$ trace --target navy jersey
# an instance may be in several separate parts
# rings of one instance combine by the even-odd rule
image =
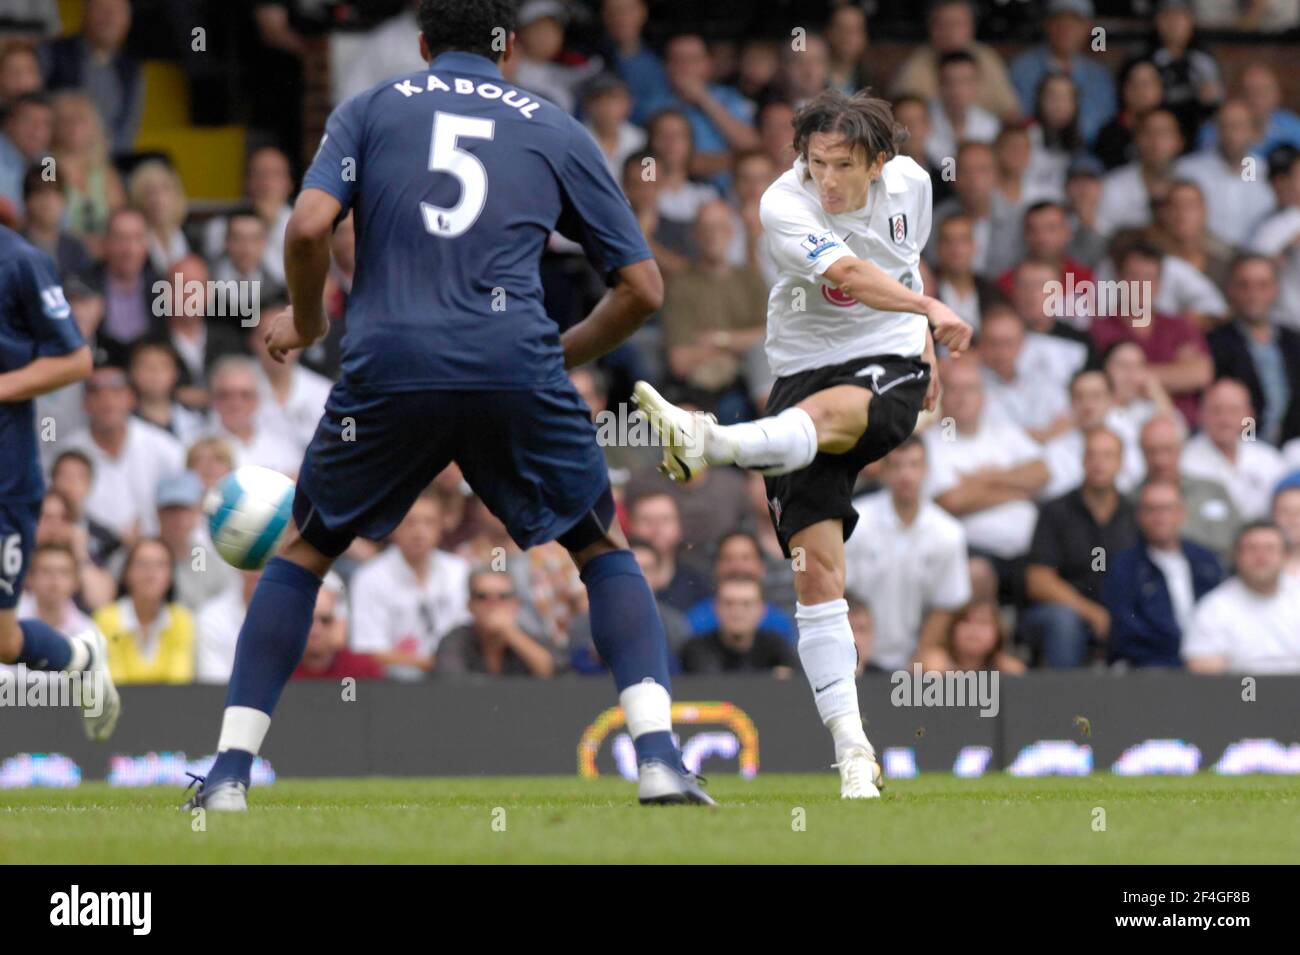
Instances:
[[[42,357],[54,357],[75,351],[84,344],[51,259],[11,230],[0,225],[0,374],[15,371]],[[15,502],[38,500],[44,495],[44,483],[39,463],[34,401],[0,402],[0,501]]]
[[[343,379],[356,391],[387,393],[431,389],[529,389],[553,383],[564,375],[559,329],[545,311],[538,265],[552,229],[579,241],[602,275],[652,256],[628,202],[609,172],[597,144],[577,121],[556,106],[503,81],[497,66],[483,56],[452,52],[437,57],[426,71],[396,77],[337,106],[303,185],[325,191],[355,212],[356,268],[342,345]]]

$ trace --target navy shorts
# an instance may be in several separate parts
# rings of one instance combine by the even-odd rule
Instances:
[[[505,526],[513,540],[523,549],[558,538],[574,549],[572,532],[579,528],[577,547],[584,546],[606,529],[614,517],[606,464],[586,405],[566,378],[554,385],[530,391],[424,391],[390,394],[356,394],[342,381],[333,386],[324,414],[304,457],[294,503],[294,519],[304,539],[322,553],[335,558],[357,537],[383,539],[403,518],[416,498],[450,462],[455,460],[473,491]]]
[[[39,500],[30,502],[10,502],[0,503],[0,610],[13,609],[19,600],[34,546],[36,529],[42,504]]]

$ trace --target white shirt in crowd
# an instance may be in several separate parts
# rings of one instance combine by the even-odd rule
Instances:
[[[1175,618],[1180,633],[1186,633],[1191,621],[1196,601],[1190,562],[1180,548],[1169,550],[1147,547],[1147,553],[1164,577],[1170,597]]]
[[[607,167],[616,182],[623,182],[623,167],[628,157],[642,149],[646,140],[645,130],[627,121],[620,124],[617,133],[617,140],[612,154],[605,151],[602,145],[602,153],[605,158]],[[595,139],[597,135],[589,123],[585,126]]]
[[[243,580],[236,575],[230,585],[218,595],[202,605],[196,613],[196,644],[195,681],[202,683],[227,684],[233,669],[237,641],[247,610],[244,600]]]
[[[931,427],[924,436],[929,464],[926,488],[927,496],[934,498],[957,486],[963,474],[990,467],[1011,468],[1042,459],[1042,448],[1020,428],[1007,422],[982,420],[975,434],[964,435],[954,430],[947,439],[944,427]],[[1027,553],[1037,517],[1037,506],[1030,500],[1015,500],[958,517],[964,529],[969,546],[1008,559]]]
[[[295,448],[299,459],[314,435],[325,408],[333,383],[320,374],[296,364],[292,369],[288,396],[283,406],[277,401],[268,379],[260,375],[259,386],[258,431],[273,435]],[[300,461],[293,466],[297,470]]]
[[[1096,231],[1105,239],[1120,228],[1147,226],[1151,221],[1150,196],[1138,164],[1135,160],[1112,170],[1103,177],[1096,218]]]
[[[279,211],[276,218],[267,231],[267,245],[261,261],[262,266],[270,279],[282,286],[285,282],[285,274],[283,258],[284,239],[292,212],[292,207],[286,203]],[[229,220],[224,216],[211,219],[204,227],[203,239],[205,254],[209,261],[219,261],[224,255]]]
[[[268,468],[290,476],[296,476],[302,463],[302,451],[295,443],[287,444],[282,435],[260,425],[260,420],[251,439],[246,441],[217,424],[209,431],[210,435],[221,438],[231,448],[236,468],[248,465],[256,465]]]
[[[1206,228],[1213,235],[1231,246],[1239,246],[1249,239],[1253,230],[1276,206],[1276,196],[1265,175],[1246,178],[1243,167],[1231,165],[1217,149],[1191,153],[1177,160],[1172,168],[1176,177],[1189,179],[1199,185],[1206,207]],[[1258,157],[1248,157],[1251,163],[1260,165]]]
[[[1183,658],[1215,656],[1225,657],[1230,672],[1255,674],[1300,673],[1300,586],[1283,576],[1274,594],[1265,597],[1251,590],[1238,577],[1232,577],[1203,597],[1196,609],[1189,630],[1185,633],[1181,650]]]
[[[1069,384],[1073,377],[1087,362],[1087,349],[1081,343],[1036,332],[1027,332],[1017,361],[1015,378],[1010,381],[1004,380],[987,368],[983,369],[987,413],[998,419],[1009,421],[1025,429],[1042,428],[1061,415],[1069,413]]]
[[[430,555],[426,579],[421,583],[396,546],[390,547],[361,566],[352,577],[350,611],[353,650],[363,653],[380,653],[403,649],[428,655],[434,654],[442,638],[453,628],[469,621],[468,602],[469,564],[456,555],[436,550]]]
[[[942,168],[946,159],[955,160],[959,143],[969,141],[992,144],[1001,129],[1001,123],[994,114],[980,106],[974,104],[968,109],[963,129],[959,137],[941,101],[936,97],[930,100],[928,105],[931,122],[930,131],[925,143],[926,156],[934,166]]]
[[[903,526],[888,491],[881,491],[853,501],[860,518],[854,533],[846,544],[846,587],[871,607],[875,623],[874,661],[887,670],[906,667],[914,654],[926,615],[933,609],[956,610],[970,600],[970,582],[965,535],[959,522],[932,502],[923,499],[911,526]]]
[[[1279,210],[1262,222],[1249,239],[1248,245],[1251,251],[1270,256],[1282,256],[1279,277],[1279,296],[1274,315],[1278,323],[1300,331],[1300,207],[1290,206]]]
[[[1212,316],[1228,315],[1229,307],[1223,294],[1210,278],[1186,260],[1170,255],[1162,256],[1158,287],[1153,305],[1156,312],[1175,315],[1194,313]],[[1112,260],[1105,258],[1096,271],[1097,282],[1117,280]]]
[[[1047,500],[1061,495],[1080,486],[1084,479],[1083,459],[1085,448],[1084,433],[1076,427],[1052,439],[1043,446],[1043,452],[1050,474],[1048,483],[1040,493],[1040,499]],[[1131,429],[1126,419],[1121,415],[1109,412],[1103,425],[1120,437],[1123,445],[1120,471],[1116,478],[1116,486],[1120,493],[1127,495],[1137,488],[1145,476],[1146,470],[1145,459],[1141,450],[1138,430]]]
[[[1261,441],[1239,441],[1235,463],[1228,460],[1203,432],[1187,440],[1180,461],[1180,470],[1183,474],[1217,481],[1227,490],[1243,520],[1250,521],[1265,517],[1269,513],[1274,486],[1287,474],[1286,464],[1278,450]]]
[[[84,451],[92,461],[94,474],[85,509],[88,516],[120,536],[130,531],[134,524],[143,535],[155,535],[158,530],[155,496],[157,485],[162,478],[184,469],[184,452],[182,444],[166,431],[132,416],[126,426],[126,438],[119,456],[112,457],[95,443],[87,429],[69,437],[68,446]]]
[[[919,315],[870,309],[831,286],[821,277],[835,261],[850,256],[869,261],[917,292],[922,290],[919,259],[931,231],[931,182],[928,174],[911,158],[899,155],[884,165],[881,178],[871,184],[865,208],[835,216],[824,211],[802,158],[772,184],[761,198],[760,213],[768,247],[781,273],[769,296],[766,350],[773,373],[778,377],[871,355],[921,356],[927,333],[927,321]]]

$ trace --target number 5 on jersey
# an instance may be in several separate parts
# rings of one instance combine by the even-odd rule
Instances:
[[[425,227],[430,234],[444,238],[455,238],[469,230],[477,220],[483,209],[488,188],[486,170],[478,158],[457,145],[460,139],[479,139],[491,141],[494,137],[494,120],[465,116],[438,111],[434,118],[428,170],[450,174],[458,180],[461,188],[460,199],[451,207],[442,207],[426,202],[420,204]]]

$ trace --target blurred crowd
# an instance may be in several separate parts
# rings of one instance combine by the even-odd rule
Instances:
[[[711,469],[683,486],[666,481],[628,417],[631,382],[646,377],[673,399],[734,422],[759,416],[772,383],[763,350],[772,266],[757,213],[764,189],[791,165],[794,111],[821,89],[874,87],[908,134],[901,151],[931,173],[935,213],[923,264],[924,285],[977,329],[972,354],[942,358],[943,405],[909,442],[861,473],[846,579],[861,672],[925,668],[1182,667],[1198,672],[1300,672],[1300,116],[1282,103],[1286,64],[1256,59],[1229,73],[1202,29],[1285,32],[1300,22],[1296,3],[1278,0],[1236,5],[1158,0],[1127,43],[1098,43],[1091,0],[1025,4],[1040,37],[1006,58],[980,38],[980,9],[966,0],[937,0],[924,11],[926,37],[883,76],[862,6],[832,5],[824,21],[738,37],[679,32],[655,22],[648,0],[525,0],[507,79],[572,111],[587,125],[633,207],[668,284],[664,309],[613,354],[571,374],[602,436],[624,531],[655,592],[679,672],[791,672],[796,669],[793,572],[772,531],[761,477],[732,469]],[[86,0],[81,32],[61,38],[49,4],[31,0],[23,29],[0,41],[0,216],[55,259],[77,322],[97,353],[90,380],[41,399],[37,408],[49,485],[20,613],[72,632],[96,625],[107,635],[117,682],[225,683],[256,574],[233,570],[210,549],[203,498],[233,468],[254,463],[294,476],[336,376],[353,266],[351,222],[339,226],[326,298],[331,335],[285,365],[269,360],[256,325],[235,307],[214,308],[212,283],[255,290],[262,321],[286,307],[282,243],[302,158],[291,137],[255,139],[238,205],[195,213],[168,157],[131,154],[144,95],[128,0]],[[452,464],[421,497],[388,541],[356,541],[323,587],[300,678],[433,678],[602,672],[576,570],[558,543],[520,552]],[[409,9],[357,37],[336,74],[335,101],[419,64],[414,13]],[[556,233],[541,264],[548,310],[563,327],[579,319],[603,291],[575,244]],[[264,45],[304,58],[291,2],[238,5]]]

